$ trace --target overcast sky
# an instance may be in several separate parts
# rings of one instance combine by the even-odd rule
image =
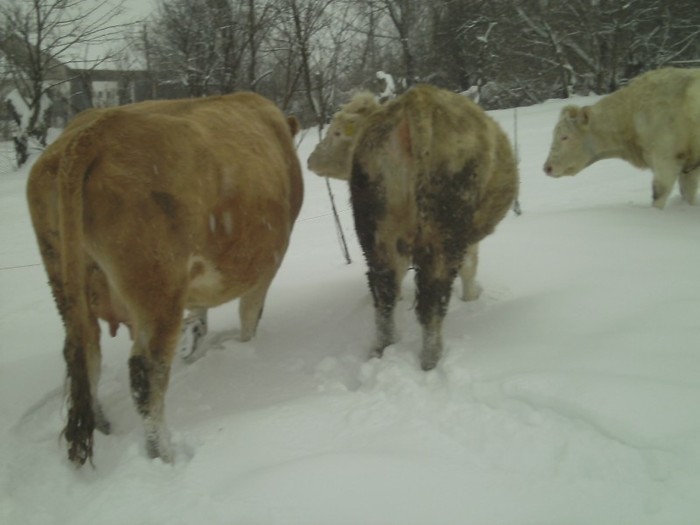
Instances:
[[[156,4],[156,0],[124,0],[123,4],[126,9],[126,13],[129,18],[146,18],[154,9]]]

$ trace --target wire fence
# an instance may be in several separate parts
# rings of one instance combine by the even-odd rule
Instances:
[[[16,159],[12,141],[0,141],[0,176],[8,175],[17,169]]]

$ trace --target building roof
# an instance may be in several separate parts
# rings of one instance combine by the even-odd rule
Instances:
[[[25,72],[29,69],[32,57],[33,50],[30,44],[26,42],[16,34],[12,34],[0,39],[0,50],[8,59]],[[45,53],[41,53],[40,56],[45,66],[44,73],[45,80],[65,80],[70,78],[70,68],[54,58],[49,56]]]

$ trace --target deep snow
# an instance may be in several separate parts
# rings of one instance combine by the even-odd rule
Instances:
[[[540,172],[562,100],[518,110],[522,216],[509,215],[482,245],[479,280],[485,291],[476,303],[461,302],[455,289],[445,327],[447,353],[436,370],[425,374],[418,366],[420,335],[412,307],[413,280],[407,278],[396,316],[402,339],[380,360],[365,360],[372,333],[372,309],[344,183],[332,183],[354,261],[347,266],[341,256],[323,180],[306,172],[306,199],[285,260],[271,290],[257,338],[246,344],[237,341],[237,303],[211,311],[212,350],[191,365],[175,360],[166,409],[178,455],[174,466],[146,459],[141,424],[130,399],[126,363],[130,344],[124,328],[114,340],[104,334],[103,403],[115,430],[109,437],[97,433],[94,466],[77,471],[68,463],[60,434],[63,418],[62,330],[39,259],[24,199],[25,170],[0,177],[0,415],[0,524],[412,525],[505,525],[512,524],[659,525],[700,523],[700,206],[687,206],[675,192],[664,212],[651,208],[651,176],[619,161],[601,161],[574,178],[551,180]],[[309,131],[298,151],[303,165],[318,136]],[[491,112],[511,135],[513,111]]]

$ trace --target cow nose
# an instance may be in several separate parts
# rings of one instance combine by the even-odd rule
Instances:
[[[553,169],[551,165],[547,163],[547,164],[544,165],[544,172],[548,175],[552,175]]]

